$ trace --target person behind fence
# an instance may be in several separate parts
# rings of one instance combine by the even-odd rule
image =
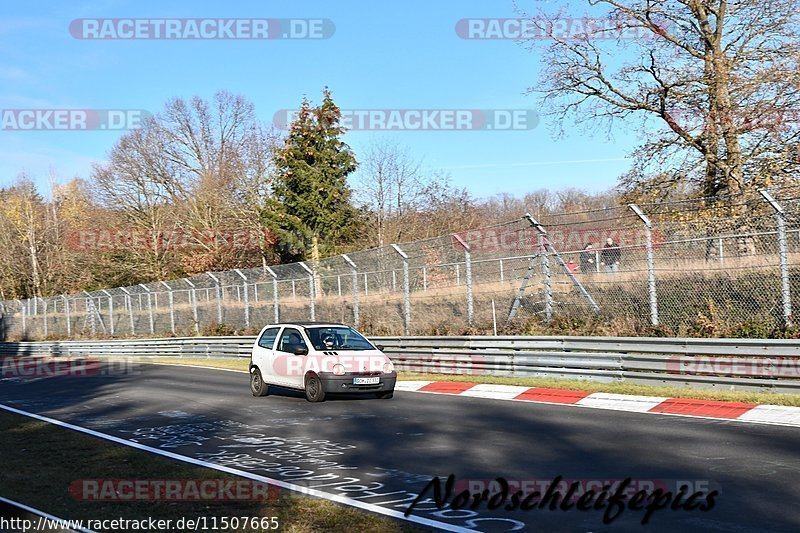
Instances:
[[[604,265],[606,272],[618,272],[622,253],[618,245],[617,245],[610,236],[606,241],[601,252],[601,264]]]
[[[590,274],[596,272],[596,258],[595,251],[591,243],[587,243],[584,248],[579,257],[580,273]]]
[[[575,263],[575,262],[574,258],[569,258],[568,262],[566,264],[567,269],[573,274],[577,273],[579,270],[579,264]]]

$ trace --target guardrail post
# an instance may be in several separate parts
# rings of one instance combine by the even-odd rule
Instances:
[[[107,301],[109,309],[109,327],[110,335],[113,337],[115,333],[113,311],[113,296],[106,290],[101,290],[107,297]]]
[[[222,297],[221,284],[219,279],[210,272],[205,273],[215,282],[216,295],[217,309],[217,325],[222,324],[223,320],[222,309]]]
[[[649,218],[636,204],[629,204],[629,208],[641,219],[645,226],[646,248],[648,276],[648,286],[651,320],[651,326],[659,326],[658,305],[656,286],[656,280],[654,266],[654,257],[652,239],[652,224]]]
[[[71,326],[70,315],[69,302],[66,296],[62,296],[64,303],[64,308],[66,319],[66,323],[67,337],[71,337]]]
[[[279,322],[279,305],[278,284],[278,277],[276,273],[269,267],[265,265],[265,270],[272,276],[273,280],[273,298],[274,318],[274,322],[277,323]]]
[[[768,191],[759,188],[759,192],[772,207],[776,213],[777,235],[779,250],[779,256],[781,280],[781,293],[783,308],[784,323],[788,326],[792,326],[791,289],[790,291],[788,258],[786,232],[786,215],[783,208]]]
[[[242,273],[240,269],[233,269],[244,281],[243,287],[244,295],[244,311],[245,325],[246,329],[250,329],[250,317],[249,294],[247,281],[248,281],[247,277]]]
[[[409,271],[408,255],[400,249],[399,245],[393,244],[390,246],[392,246],[396,252],[400,255],[403,260],[404,288],[404,327],[405,335],[409,335],[411,316],[410,294]]]
[[[143,284],[138,285],[146,291],[146,297],[148,310],[148,314],[150,334],[154,336],[154,322],[152,304],[150,290],[148,287]]]
[[[459,235],[454,233],[452,236],[461,246],[464,250],[465,262],[465,277],[467,301],[467,317],[468,325],[472,327],[474,320],[474,310],[473,293],[472,280],[471,257],[471,252],[470,247]]]
[[[310,311],[310,321],[316,321],[315,312],[315,301],[316,297],[315,292],[315,287],[314,274],[312,269],[304,262],[297,263],[309,273]]]
[[[135,337],[135,324],[134,319],[132,302],[131,295],[128,289],[123,287],[119,287],[125,294],[126,308],[127,306],[130,321],[131,335]]]
[[[549,323],[552,319],[553,309],[553,295],[552,291],[550,267],[548,253],[545,246],[545,238],[543,234],[539,234],[538,239],[538,243],[541,250],[540,262],[542,270],[544,299],[545,307],[545,321]]]
[[[197,304],[195,284],[188,279],[184,278],[184,281],[191,287],[189,296],[192,309],[192,314],[194,329],[196,334],[199,335],[199,324]]]
[[[352,280],[353,302],[353,318],[355,327],[359,327],[359,312],[358,289],[358,270],[356,265],[347,254],[343,254],[342,257],[352,268]]]

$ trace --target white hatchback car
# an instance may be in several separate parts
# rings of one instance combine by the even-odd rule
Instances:
[[[252,349],[249,368],[251,392],[255,396],[266,396],[271,385],[306,391],[305,397],[312,402],[324,401],[327,393],[372,393],[382,399],[392,398],[397,376],[391,361],[381,350],[352,328],[339,324],[311,322],[296,322],[269,325],[262,329]]]

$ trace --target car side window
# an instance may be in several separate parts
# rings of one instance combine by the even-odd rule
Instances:
[[[306,344],[303,339],[302,336],[298,330],[291,328],[286,328],[282,334],[278,346],[279,351],[291,353],[296,346],[306,347]]]
[[[265,329],[258,342],[258,346],[268,349],[273,349],[275,342],[277,336],[280,329],[279,327]]]

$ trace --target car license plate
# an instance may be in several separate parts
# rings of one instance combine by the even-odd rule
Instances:
[[[353,378],[353,384],[357,385],[374,384],[378,384],[380,378],[376,376],[377,377],[357,377]]]

